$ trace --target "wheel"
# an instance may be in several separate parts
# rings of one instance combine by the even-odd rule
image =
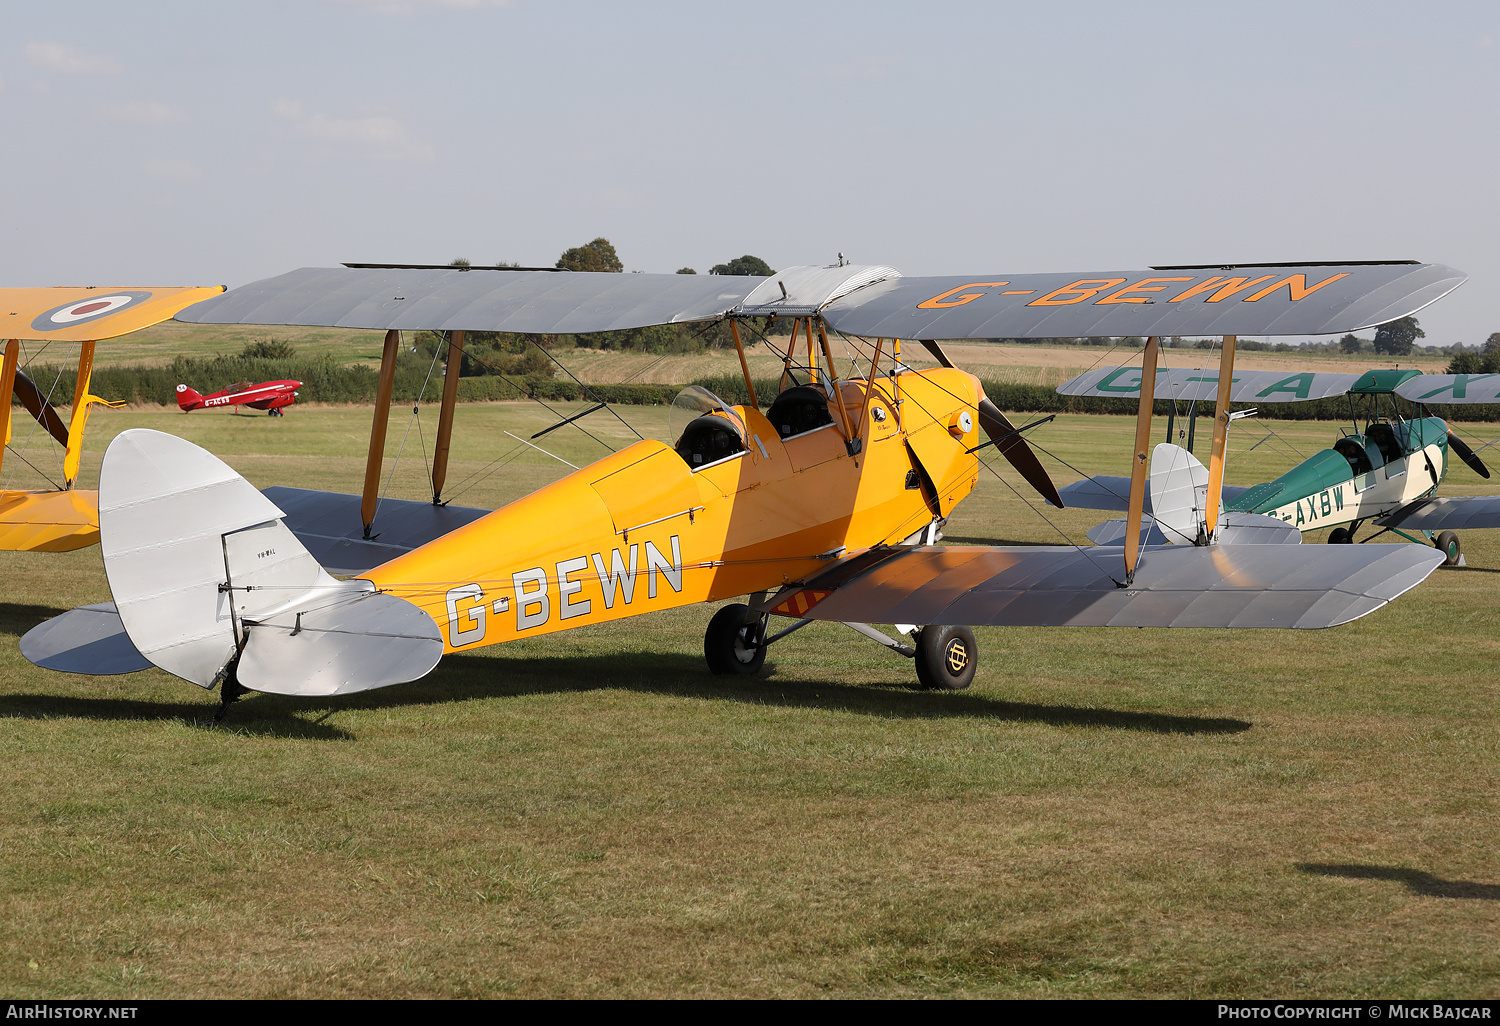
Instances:
[[[1328,543],[1333,544],[1351,544],[1353,539],[1352,534],[1348,529],[1340,527],[1333,529],[1328,538]]]
[[[916,640],[917,653],[915,659],[917,676],[921,686],[928,689],[959,690],[969,688],[977,668],[977,642],[972,630],[962,626],[927,626],[920,631]]]
[[[765,618],[756,618],[746,622],[748,605],[737,603],[722,608],[715,613],[705,631],[704,652],[710,671],[717,675],[749,675],[758,672],[764,663],[766,648],[764,640]]]
[[[1444,531],[1439,534],[1434,541],[1435,547],[1446,555],[1444,566],[1453,566],[1459,563],[1461,548],[1457,535],[1451,531]]]

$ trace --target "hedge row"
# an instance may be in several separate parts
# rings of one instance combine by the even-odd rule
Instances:
[[[208,360],[180,358],[167,367],[119,366],[96,369],[92,381],[93,393],[107,400],[175,406],[176,386],[180,381],[204,393],[220,390],[232,381],[302,380],[301,398],[325,402],[363,404],[374,402],[379,372],[367,366],[344,366],[329,358],[260,359],[243,357],[220,357]],[[584,387],[573,381],[542,376],[483,375],[459,379],[458,397],[463,403],[532,397],[549,401],[578,401],[594,397],[619,405],[668,405],[683,386],[652,384],[597,384]],[[1130,399],[1062,396],[1048,386],[982,381],[989,398],[1003,410],[1027,413],[1135,414],[1137,403]],[[439,399],[443,371],[419,353],[403,353],[397,363],[393,402],[416,403],[420,392],[428,402]],[[1270,419],[1348,421],[1352,415],[1349,399],[1340,397],[1306,402],[1257,404],[1261,416]],[[74,371],[32,366],[27,371],[56,406],[71,403],[75,381]],[[724,374],[695,380],[734,406],[749,403],[749,393],[740,374]],[[1500,421],[1500,403],[1441,407],[1441,415],[1456,421]],[[766,407],[777,392],[777,378],[757,378],[754,382],[760,404]],[[1154,411],[1164,417],[1172,404],[1158,400]],[[1211,402],[1200,405],[1200,413],[1211,412]]]

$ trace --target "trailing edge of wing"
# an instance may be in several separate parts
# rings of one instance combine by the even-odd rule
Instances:
[[[925,339],[1204,335],[1288,335],[1341,333],[1384,323],[1418,311],[1460,285],[1467,275],[1441,264],[1387,263],[1184,268],[1114,271],[895,278],[879,282],[831,303],[823,313],[830,326],[853,335]]]
[[[1232,379],[1230,397],[1232,402],[1298,402],[1340,396],[1349,392],[1362,375],[1350,373],[1288,373],[1284,371],[1237,371]],[[1094,368],[1065,382],[1056,389],[1061,395],[1136,399],[1140,395],[1141,371],[1138,366]],[[1212,402],[1217,399],[1218,373],[1215,369],[1158,368],[1154,393],[1157,399]]]
[[[1417,545],[1302,546],[1252,545],[1148,548],[1130,588],[1119,588],[1104,567],[1116,571],[1119,563],[1106,552],[1059,547],[922,547],[896,551],[870,568],[840,583],[838,565],[763,604],[768,610],[800,593],[807,595],[805,617],[822,620],[893,623],[1031,626],[1095,626],[1257,628],[1323,628],[1345,623],[1374,611],[1426,578],[1443,560],[1443,554]]]
[[[223,286],[207,287],[72,287],[0,288],[0,337],[69,342],[97,341],[130,333],[171,318],[183,309],[225,291]]]

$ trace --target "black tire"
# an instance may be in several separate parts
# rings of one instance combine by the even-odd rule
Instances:
[[[1351,544],[1353,539],[1352,533],[1346,528],[1339,527],[1332,530],[1328,538],[1328,543],[1333,544]]]
[[[1461,546],[1457,535],[1451,531],[1442,531],[1434,540],[1434,544],[1437,549],[1445,554],[1445,566],[1454,566],[1458,564],[1461,554]]]
[[[761,618],[745,622],[748,605],[737,603],[722,608],[715,613],[705,631],[704,652],[710,672],[721,676],[754,674],[760,670],[765,660],[766,647],[764,643],[765,619]]]
[[[934,690],[961,690],[969,687],[977,669],[977,642],[974,634],[968,627],[943,625],[924,627],[917,636],[915,661],[918,680],[923,688]]]

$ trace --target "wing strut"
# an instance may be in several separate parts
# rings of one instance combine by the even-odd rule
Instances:
[[[11,339],[6,344],[3,361],[0,365],[0,465],[3,465],[4,449],[11,441],[11,414],[12,398],[19,357],[19,340]]]
[[[1150,425],[1153,407],[1159,337],[1151,336],[1147,340],[1143,355],[1137,425],[1132,466],[1131,485],[1124,546],[1124,556],[1127,586],[1132,583],[1138,561],[1140,536],[1150,449]]]
[[[63,469],[66,490],[71,489],[80,469],[83,437],[90,407],[95,404],[102,404],[113,408],[126,405],[122,402],[110,402],[90,393],[92,366],[96,341],[88,340],[81,344],[78,368],[75,383],[73,409],[68,430]]]
[[[437,438],[435,444],[432,473],[433,505],[441,505],[441,494],[445,482],[456,401],[456,396],[461,368],[466,331],[456,330],[449,333],[447,360],[441,405]]]
[[[1224,335],[1219,374],[1217,401],[1209,469],[1209,480],[1206,501],[1206,537],[1210,542],[1214,539],[1219,515],[1225,464],[1227,429],[1231,419],[1229,409],[1233,374],[1234,354],[1237,335]]]
[[[364,539],[369,540],[376,510],[391,397],[394,383],[395,368],[399,344],[399,330],[394,329],[386,331],[374,413],[361,507]]]

